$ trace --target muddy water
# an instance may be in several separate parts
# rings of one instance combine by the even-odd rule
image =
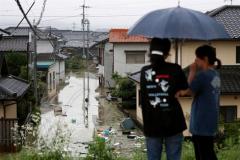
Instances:
[[[62,111],[63,115],[56,116],[53,109],[50,111],[41,115],[41,123],[39,129],[39,135],[43,137],[45,141],[51,145],[51,141],[56,137],[56,130],[60,130],[66,139],[69,139],[69,142],[64,146],[65,150],[70,152],[73,154],[83,154],[87,152],[86,145],[85,143],[91,142],[93,137],[96,121],[98,117],[98,102],[95,97],[99,96],[95,91],[98,86],[98,82],[94,75],[89,75],[91,76],[90,81],[90,88],[89,105],[88,122],[89,126],[86,129],[84,121],[83,100],[83,78],[79,78],[75,76],[70,76],[69,80],[69,84],[68,84],[59,92],[58,97],[58,104],[52,104],[58,107],[62,107]]]

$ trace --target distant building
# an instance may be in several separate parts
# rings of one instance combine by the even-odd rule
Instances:
[[[128,29],[110,29],[109,36],[96,43],[95,45],[98,49],[99,71],[99,75],[101,78],[102,85],[106,87],[112,87],[115,85],[112,79],[112,74],[117,73],[122,76],[126,76],[131,73],[138,71],[141,67],[149,63],[148,53],[149,47],[149,40],[140,36],[127,36]]]
[[[67,50],[69,49],[73,51],[75,55],[76,54],[79,54],[77,55],[83,56],[83,47],[84,35],[85,37],[85,47],[87,47],[87,42],[90,49],[90,53],[89,58],[91,59],[97,55],[97,50],[94,46],[94,44],[98,41],[96,40],[102,37],[104,37],[109,34],[106,32],[90,31],[87,35],[87,32],[80,31],[64,30],[59,30],[55,28],[50,28],[52,29],[47,29],[46,31],[61,37],[65,42],[61,47],[64,49],[62,50]]]
[[[143,37],[139,36],[128,36],[127,34],[128,30],[126,29],[111,29],[109,35],[109,42],[113,44],[112,53],[113,51],[113,70],[114,74],[116,72],[122,76],[127,76],[127,74],[132,73],[137,71],[143,66],[149,63],[148,53],[149,47],[149,40]]]

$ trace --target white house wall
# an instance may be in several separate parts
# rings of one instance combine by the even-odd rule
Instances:
[[[149,63],[148,51],[149,49],[149,44],[145,43],[116,43],[113,48],[114,50],[114,72],[119,72],[117,73],[123,76],[126,76],[128,72],[129,73],[133,73],[139,71],[142,67],[148,63]],[[126,55],[125,51],[146,51],[145,58],[145,64],[127,64],[126,61]]]
[[[105,87],[114,86],[114,81],[112,80],[113,68],[113,44],[109,43],[106,43],[104,49],[104,77],[105,83],[104,81]]]
[[[48,96],[50,97],[54,96],[57,92],[57,84],[59,84],[58,73],[57,75],[58,71],[58,63],[55,63],[49,67],[48,72],[47,80]],[[55,72],[55,78],[54,80],[53,75]],[[51,81],[50,78],[50,76],[51,77]],[[51,76],[50,75],[51,73]]]
[[[56,77],[58,81],[59,82],[63,81],[65,78],[65,61],[63,60],[61,61],[57,61],[57,77]]]
[[[52,45],[51,44],[48,40],[41,40],[37,41],[37,51],[38,55],[40,53],[53,53],[54,50]]]
[[[236,46],[240,46],[240,41],[214,41],[210,43],[212,46],[216,48],[217,57],[222,61],[223,65],[235,65],[236,63]],[[188,42],[183,43],[182,50],[182,64],[183,68],[188,66],[190,64],[195,60],[195,49],[204,44],[208,44],[208,42],[198,42],[190,41]],[[172,54],[174,55],[175,50],[172,50]],[[175,56],[172,57],[175,58]]]

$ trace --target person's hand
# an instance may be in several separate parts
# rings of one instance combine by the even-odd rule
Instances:
[[[182,90],[178,91],[175,95],[175,98],[178,98],[186,96],[192,96],[193,94],[191,90],[189,89],[185,89],[187,90]]]
[[[189,69],[188,82],[190,85],[193,80],[196,74],[197,70],[197,66],[196,62],[195,62],[191,64]]]
[[[195,61],[194,64],[193,62],[190,66],[190,73],[196,73],[197,69],[197,65]]]
[[[179,97],[183,96],[183,92],[182,94],[183,91],[179,90],[181,91],[179,91],[175,94],[175,98],[179,98]]]

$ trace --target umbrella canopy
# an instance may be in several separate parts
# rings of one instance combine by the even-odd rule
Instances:
[[[155,37],[159,38],[182,39],[206,40],[223,39],[230,38],[223,26],[216,21],[212,18],[205,14],[201,12],[188,9],[180,7],[174,7],[176,8],[171,8],[158,10],[150,12],[144,16],[131,28],[129,30],[128,35],[142,35],[150,38]]]

